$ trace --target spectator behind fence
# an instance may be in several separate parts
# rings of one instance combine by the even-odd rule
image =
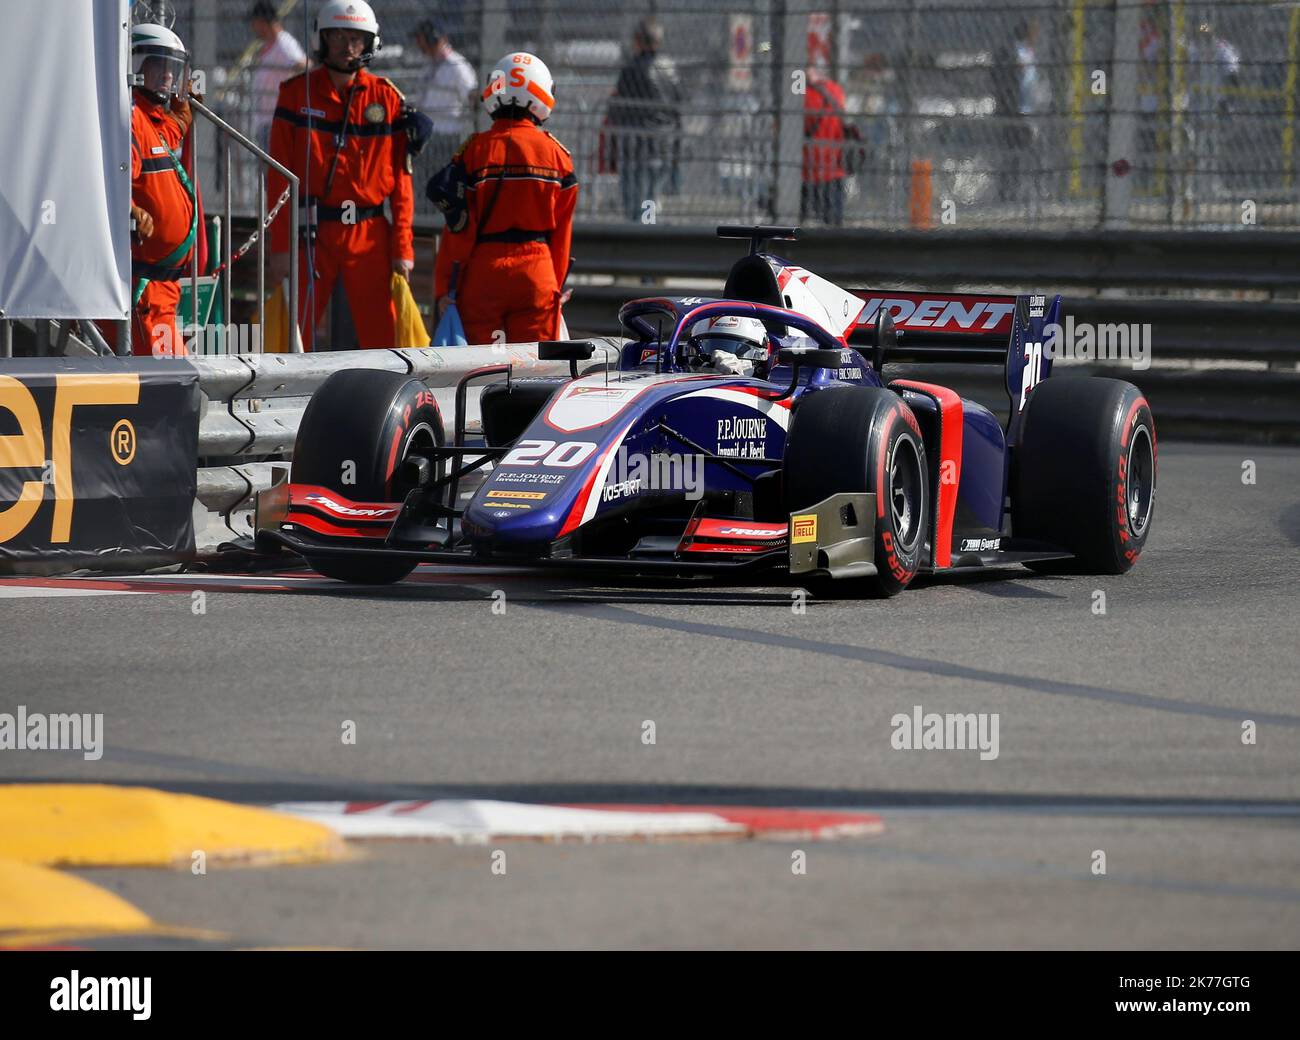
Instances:
[[[471,105],[478,93],[476,73],[469,62],[452,46],[446,25],[432,20],[423,20],[414,31],[413,36],[418,47],[431,60],[432,72],[424,90],[416,101],[416,107],[432,120],[432,134],[428,147],[434,169],[443,167],[471,131]]]
[[[844,159],[844,143],[848,135],[845,114],[845,95],[842,87],[815,67],[808,70],[804,103],[804,136],[801,197],[801,221],[814,218],[830,226],[842,226],[844,214],[844,182],[846,174]]]
[[[1042,68],[1038,50],[1038,25],[1036,21],[1022,19],[1017,23],[1011,46],[1001,54],[995,70],[998,114],[1003,119],[1003,142],[1006,153],[999,181],[999,196],[1004,202],[1012,197],[1012,181],[1038,165],[1021,154],[1032,149],[1038,137],[1035,119],[1050,113],[1052,104],[1052,91],[1047,72]]]
[[[1190,95],[1181,101],[1188,114],[1184,130],[1189,134],[1191,150],[1196,157],[1197,167],[1208,175],[1202,180],[1202,187],[1220,194],[1230,189],[1224,173],[1227,166],[1233,108],[1231,102],[1232,91],[1240,86],[1240,55],[1236,48],[1218,33],[1211,22],[1201,21],[1187,46],[1186,86]]]
[[[307,65],[306,54],[297,40],[284,29],[280,22],[274,5],[268,0],[259,0],[252,7],[248,16],[251,30],[264,43],[252,66],[252,137],[264,150],[268,147],[270,126],[274,116],[280,83],[305,69]]]
[[[658,55],[663,43],[663,30],[653,18],[645,18],[637,27],[632,38],[633,54],[622,69],[608,107],[608,121],[616,143],[616,156],[624,214],[629,221],[643,221],[647,202],[659,203],[661,193],[669,188],[677,140],[681,127],[682,92],[672,62]]]

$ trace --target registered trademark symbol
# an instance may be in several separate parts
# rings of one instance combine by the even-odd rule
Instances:
[[[110,445],[115,461],[120,465],[125,466],[130,464],[134,459],[136,450],[136,434],[132,423],[126,419],[121,419],[114,426],[110,434]]]

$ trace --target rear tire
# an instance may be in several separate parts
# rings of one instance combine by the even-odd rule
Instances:
[[[1139,557],[1150,531],[1155,495],[1157,450],[1153,416],[1143,393],[1129,382],[1095,377],[1055,377],[1033,388],[1026,403],[1012,470],[1012,534],[1054,544],[1074,554],[1075,559],[1028,565],[1043,573],[1079,572],[1117,575],[1130,569]]]
[[[346,370],[333,373],[313,395],[301,421],[293,455],[291,482],[325,487],[351,500],[365,502],[401,502],[411,490],[397,475],[402,462],[414,447],[439,446],[446,442],[442,418],[434,396],[421,382],[406,375],[377,370]],[[416,566],[416,560],[336,556],[307,556],[308,565],[325,576],[350,583],[389,584],[405,578]]]
[[[813,583],[818,595],[887,597],[899,593],[909,584],[922,562],[929,517],[929,478],[923,442],[914,416],[898,395],[880,388],[857,387],[813,391],[796,404],[782,466],[782,480],[786,507],[789,513],[807,509],[835,493],[876,493],[877,499],[874,561],[879,574],[865,579],[826,579]]]

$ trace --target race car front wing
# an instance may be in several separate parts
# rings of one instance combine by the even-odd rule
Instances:
[[[420,533],[425,542],[395,541],[393,534],[409,535],[412,528],[397,521],[403,509],[397,503],[357,503],[331,491],[281,481],[256,497],[255,543],[263,551],[286,549],[302,557],[400,558],[433,563],[511,564],[631,572],[667,572],[683,575],[716,575],[763,570],[784,570],[793,576],[852,578],[875,575],[873,556],[875,501],[874,494],[837,494],[809,509],[791,515],[786,523],[757,522],[747,518],[694,516],[676,543],[624,556],[569,555],[558,545],[552,553],[521,558],[478,553],[467,543],[454,544],[449,528],[427,524]]]

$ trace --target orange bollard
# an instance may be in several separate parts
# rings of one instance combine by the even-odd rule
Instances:
[[[932,202],[932,162],[928,160],[913,160],[911,167],[910,200],[910,221],[913,228],[928,231],[932,226],[931,218]]]

